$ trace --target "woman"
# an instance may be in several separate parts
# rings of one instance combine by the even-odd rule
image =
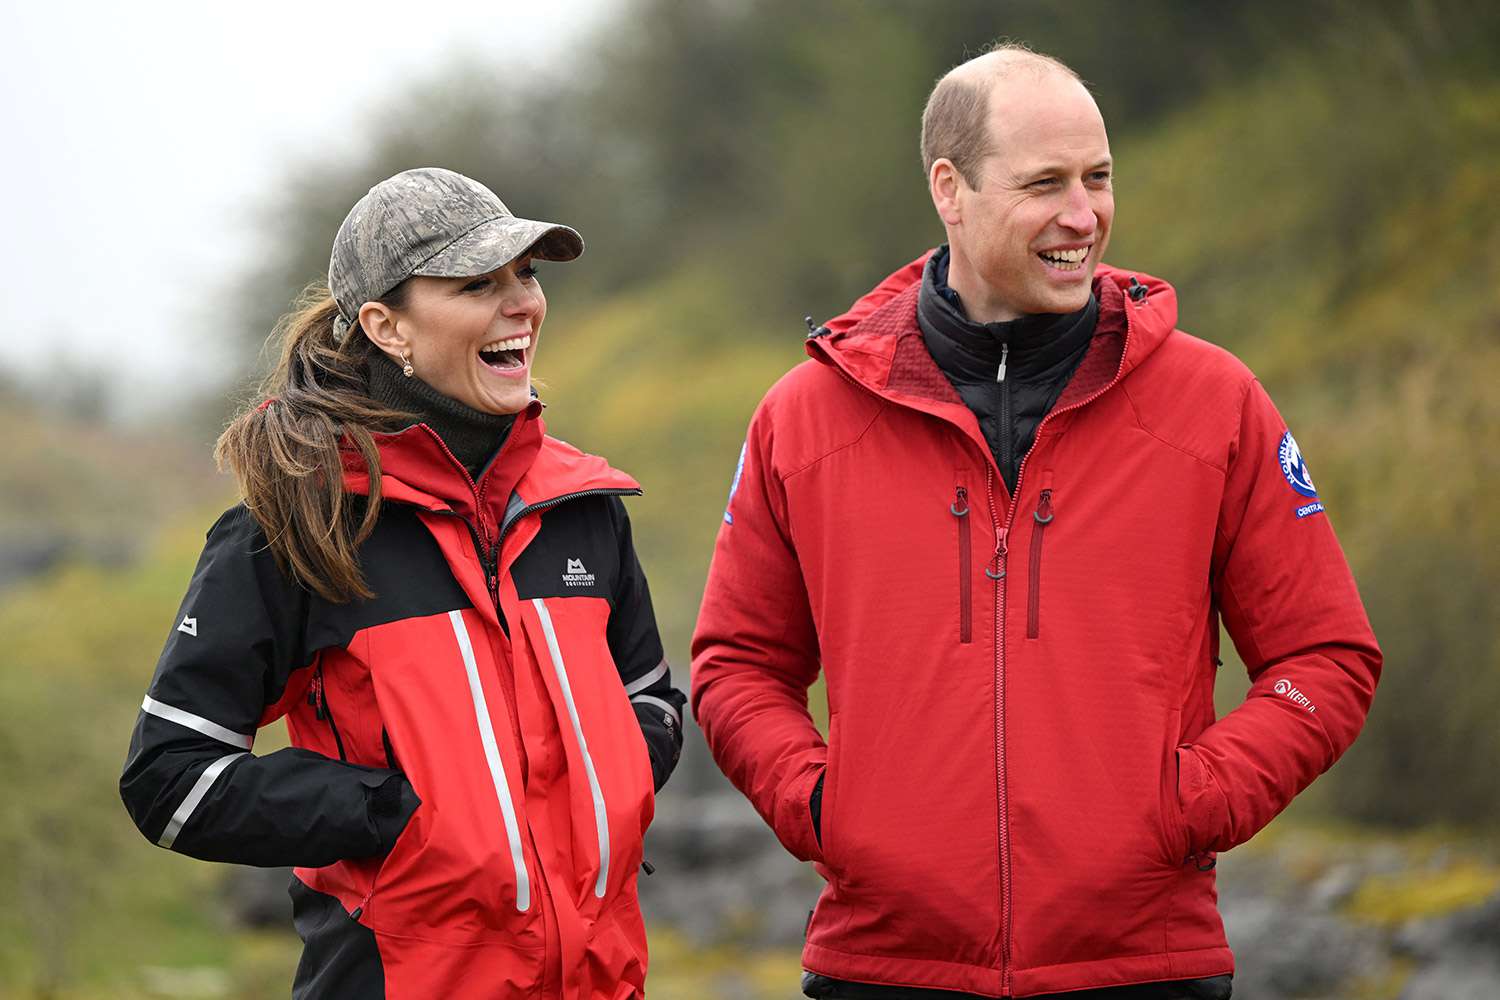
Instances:
[[[621,497],[641,493],[636,481],[545,433],[529,377],[546,306],[532,261],[575,259],[583,246],[574,229],[516,218],[484,185],[447,170],[421,167],[379,183],[348,214],[334,242],[327,294],[283,320],[284,350],[261,403],[238,416],[218,441],[217,458],[237,475],[245,499],[214,525],[139,715],[120,788],[129,812],[149,840],[197,858],[266,866],[294,865],[294,920],[305,944],[294,997],[636,997],[643,992],[647,947],[635,889],[644,831],[680,749],[683,694],[673,689]],[[261,756],[249,754],[256,729],[284,716],[293,747]]]

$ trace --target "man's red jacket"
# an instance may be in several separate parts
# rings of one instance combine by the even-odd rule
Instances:
[[[807,347],[812,357],[773,386],[754,416],[716,548],[693,646],[693,706],[716,760],[797,858],[813,860],[827,882],[807,930],[805,968],[835,979],[1012,996],[1222,974],[1233,969],[1216,903],[1212,855],[1250,839],[1354,741],[1371,702],[1382,661],[1350,573],[1296,443],[1256,378],[1229,353],[1175,329],[1176,293],[1163,281],[1102,266],[1095,283],[1101,315],[1089,349],[1021,465],[1015,496],[1008,494],[975,419],[929,356],[915,318],[921,259],[896,274]],[[1213,696],[1221,615],[1253,681],[1243,705],[1216,721]],[[826,741],[809,716],[806,692],[822,668],[831,716]],[[824,771],[820,843],[808,799]]]

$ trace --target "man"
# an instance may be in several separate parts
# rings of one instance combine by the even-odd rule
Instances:
[[[1100,266],[1113,219],[1110,149],[1100,112],[1076,75],[1059,62],[1011,45],[962,64],[937,83],[923,117],[923,150],[930,192],[949,239],[808,339],[811,359],[780,380],[755,413],[715,551],[694,644],[693,706],[717,761],[796,857],[813,861],[827,882],[806,931],[804,993],[824,997],[1228,997],[1233,963],[1216,906],[1214,854],[1248,840],[1348,747],[1364,722],[1381,660],[1352,579],[1294,440],[1254,376],[1226,352],[1176,330],[1175,292],[1161,280]],[[1215,722],[1212,698],[1221,617],[1253,680],[1244,704]],[[822,666],[830,716],[826,743],[808,714],[806,694]]]

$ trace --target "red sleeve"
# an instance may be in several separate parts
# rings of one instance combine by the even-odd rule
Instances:
[[[848,311],[826,322],[824,326],[832,332],[839,333],[851,328],[907,288],[921,280],[922,273],[926,262],[936,250],[928,250],[916,259],[889,275],[852,305]]]
[[[1238,437],[1232,448],[1214,550],[1214,593],[1226,627],[1253,682],[1244,702],[1179,750],[1180,791],[1195,849],[1226,850],[1249,839],[1344,753],[1362,729],[1383,663],[1349,568],[1296,445],[1277,410],[1258,382],[1251,382],[1244,400]]]
[[[822,860],[811,820],[809,798],[827,761],[827,748],[807,709],[807,692],[819,673],[817,640],[804,582],[787,529],[787,505],[783,483],[774,465],[773,405],[769,396],[753,418],[717,541],[692,644],[692,706],[715,761],[734,785],[746,796],[792,854],[802,860]]]

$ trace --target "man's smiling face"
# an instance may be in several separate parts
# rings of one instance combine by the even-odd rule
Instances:
[[[973,320],[989,322],[1033,314],[1074,312],[1087,303],[1095,270],[1106,247],[1113,218],[1112,165],[1106,130],[1097,106],[1083,85],[1063,72],[1020,69],[991,83],[987,118],[991,153],[979,162],[974,187],[954,171],[951,194],[946,204],[934,194],[948,230],[952,256],[949,280]]]

